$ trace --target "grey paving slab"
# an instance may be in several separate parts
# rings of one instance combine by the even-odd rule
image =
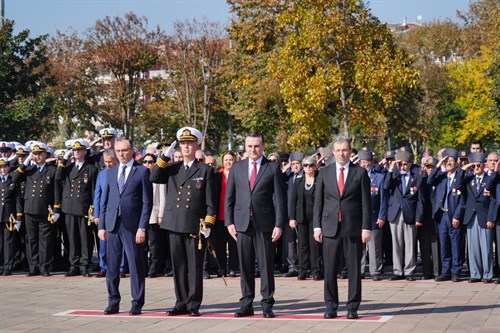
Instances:
[[[162,312],[159,316],[116,317],[99,315],[107,304],[107,293],[104,279],[78,277],[66,278],[61,274],[46,278],[16,275],[8,277],[0,277],[0,332],[10,333],[21,332],[176,332],[311,332],[414,332],[471,332],[500,333],[500,284],[470,284],[465,281],[459,283],[426,281],[385,281],[376,282],[369,280],[363,281],[363,301],[359,311],[361,316],[386,316],[387,322],[339,319],[325,320],[321,318],[311,319],[292,319],[283,314],[302,315],[308,318],[323,314],[323,281],[299,281],[293,278],[276,277],[275,312],[279,317],[273,319],[265,319],[259,316],[248,318],[233,318],[232,313],[237,310],[240,293],[239,278],[227,278],[227,288],[220,277],[204,281],[204,298],[201,313],[206,315],[198,318],[175,318],[164,316],[164,312],[172,307],[175,301],[172,278],[147,279],[145,312]],[[127,312],[130,307],[130,280],[126,278],[121,281],[120,287],[122,294],[121,311]],[[339,280],[340,305],[339,316],[345,316],[345,300],[347,296],[347,280]],[[70,310],[97,310],[97,316],[90,317],[78,316],[55,316]],[[254,305],[258,315],[261,311],[258,298]],[[208,318],[210,314],[218,314],[217,318]]]

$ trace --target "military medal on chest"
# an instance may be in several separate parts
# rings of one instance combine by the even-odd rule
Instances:
[[[89,173],[85,173],[84,176],[83,181],[86,185],[88,182],[88,177],[89,179],[88,174]]]

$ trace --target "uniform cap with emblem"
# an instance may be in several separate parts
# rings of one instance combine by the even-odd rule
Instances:
[[[190,127],[184,127],[180,129],[179,129],[176,134],[177,139],[179,142],[183,141],[187,141],[196,142],[200,145],[202,140],[202,136],[201,132],[194,128]]]
[[[389,150],[384,152],[383,157],[386,159],[395,159],[395,152],[391,150]]]
[[[461,159],[468,159],[468,155],[471,153],[466,149],[461,149],[463,150],[459,150],[458,154],[458,158]]]
[[[425,157],[424,165],[427,166],[435,166],[438,162],[438,160],[436,158],[429,156],[427,157]]]
[[[331,158],[333,156],[333,152],[331,147],[327,146],[328,147],[320,147],[318,153],[325,159]]]
[[[484,153],[480,152],[474,152],[470,154],[468,158],[470,163],[485,163],[486,159],[486,155]]]
[[[364,147],[359,151],[358,152],[358,159],[360,160],[364,160],[369,161],[373,160],[373,156],[372,152],[369,148],[365,147]]]
[[[15,150],[15,147],[13,143],[2,141],[4,142],[0,142],[0,151],[4,152],[12,150]]]
[[[20,156],[25,156],[30,154],[31,150],[29,147],[25,146],[18,146],[16,152],[17,155]]]
[[[297,161],[302,162],[302,161],[304,158],[304,154],[300,152],[292,152],[290,155],[289,159],[292,163],[292,161]]]
[[[0,166],[2,166],[6,165],[10,166],[10,163],[8,159],[4,158],[0,158]]]
[[[395,157],[395,159],[398,160],[406,162],[412,162],[412,153],[406,150],[407,147],[402,147],[396,152]]]
[[[64,157],[65,153],[66,155],[67,150],[65,149],[58,149],[54,152],[54,156],[57,157]]]
[[[31,147],[33,153],[49,152],[48,151],[49,149],[47,145],[43,143],[39,142],[35,142]]]
[[[116,129],[109,127],[108,128],[104,128],[99,131],[100,136],[104,138],[108,138],[115,137],[118,135],[118,131]]]
[[[73,140],[70,148],[74,150],[81,149],[86,149],[86,150],[90,148],[90,144],[87,140],[81,139],[75,139]]]
[[[455,159],[457,159],[458,155],[458,151],[456,149],[452,148],[447,148],[442,152],[442,156],[445,157],[451,157]]]

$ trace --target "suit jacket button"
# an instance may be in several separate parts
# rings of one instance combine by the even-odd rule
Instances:
[[[187,195],[190,195],[192,193],[188,192],[187,191]]]
[[[186,205],[186,208],[189,209],[191,207],[188,205]]]
[[[189,202],[190,202],[190,198],[187,198],[186,201]]]
[[[178,195],[181,195],[183,193],[179,192],[178,191]]]
[[[180,208],[180,206],[181,205],[177,204],[177,208]]]
[[[180,201],[182,199],[178,198],[177,197],[177,201]]]
[[[184,188],[182,187],[184,186],[179,186],[180,189]]]
[[[188,185],[188,189],[192,188],[190,187],[192,186]]]

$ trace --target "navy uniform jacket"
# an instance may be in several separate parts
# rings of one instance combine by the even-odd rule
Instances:
[[[384,188],[384,182],[385,174],[372,169],[369,174],[370,180],[370,188],[372,203],[372,212],[371,217],[372,229],[375,230],[380,229],[376,223],[378,219],[382,220],[387,221],[387,213],[388,197],[387,192]]]
[[[486,189],[493,195],[494,199],[495,200],[491,199],[490,207],[487,220],[494,222],[498,224],[500,223],[500,172],[493,172],[490,176],[486,185]]]
[[[409,172],[409,179],[404,193],[402,193],[402,182],[400,170],[396,168],[391,172],[387,172],[384,182],[384,189],[388,191],[389,198],[388,207],[388,213],[387,217],[389,222],[394,222],[401,209],[405,224],[415,224],[416,221],[424,223],[424,214],[425,194],[426,188],[423,183],[422,178],[418,173],[416,168],[411,168]]]
[[[20,220],[22,213],[22,207],[20,191],[20,186],[12,181],[12,177],[8,176],[7,180],[4,182],[0,182],[0,222],[8,222],[11,214],[17,219],[15,220]]]
[[[463,204],[464,200],[464,190],[462,182],[464,172],[460,169],[456,169],[455,177],[451,185],[451,189],[447,190],[447,184],[448,180],[446,171],[441,171],[440,168],[434,168],[428,178],[427,183],[435,187],[432,197],[432,217],[439,223],[444,212],[444,201],[446,197],[448,201],[448,215],[451,222],[454,219],[463,222],[464,210]]]
[[[195,160],[186,173],[183,162],[176,162],[167,165],[167,161],[160,157],[154,167],[151,173],[150,179],[152,183],[166,184],[167,192],[163,222],[161,227],[174,232],[196,234],[200,231],[200,219],[211,225],[215,224],[216,210],[214,196],[214,173],[212,167]]]
[[[88,215],[89,206],[93,204],[93,199],[98,170],[95,166],[85,162],[84,162],[79,171],[76,167],[74,163],[67,163],[66,167],[63,162],[58,164],[56,175],[56,180],[61,182],[62,186],[62,212],[73,215],[82,216]]]
[[[463,222],[465,225],[471,222],[475,212],[477,214],[478,223],[481,228],[486,228],[486,224],[490,207],[491,200],[491,192],[486,189],[486,184],[488,181],[490,176],[484,171],[482,178],[479,191],[476,191],[476,175],[467,175],[463,180],[466,189],[464,206],[465,213]]]
[[[59,213],[61,206],[61,184],[55,180],[56,167],[52,165],[46,164],[45,165],[40,173],[35,165],[31,165],[28,167],[21,165],[12,174],[13,182],[18,183],[25,181],[24,205],[23,209],[25,214],[40,215],[48,215],[48,206],[52,207],[55,213]]]

